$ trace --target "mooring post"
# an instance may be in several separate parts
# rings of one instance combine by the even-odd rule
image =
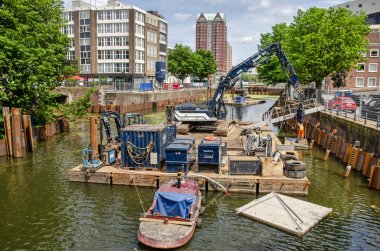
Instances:
[[[208,184],[209,186],[208,181],[207,179],[205,183],[205,189],[207,193],[209,189],[209,188]]]
[[[11,120],[12,122],[12,135],[13,149],[14,157],[23,157],[22,137],[21,120],[21,113],[20,108],[12,108],[12,112],[11,110],[12,116]]]
[[[9,156],[13,156],[13,149],[12,134],[11,119],[11,115],[9,113],[9,108],[8,111],[7,115],[4,115],[5,126],[5,130],[7,145],[7,152]],[[4,110],[3,111],[4,113]]]
[[[99,158],[98,145],[98,120],[96,116],[90,116],[90,146],[92,150],[93,148],[94,154],[94,159],[98,159]]]
[[[367,123],[367,108],[365,108],[365,116],[364,125],[368,124]]]
[[[256,195],[259,195],[260,185],[260,180],[257,180],[256,183]]]
[[[379,128],[380,120],[380,116],[378,115],[380,115],[378,111],[377,114],[377,126],[375,127]]]

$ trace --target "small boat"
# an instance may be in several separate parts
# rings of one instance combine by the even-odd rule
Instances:
[[[156,191],[153,203],[145,214],[139,219],[140,223],[138,233],[138,240],[142,243],[150,247],[161,249],[170,249],[180,247],[188,243],[194,234],[195,228],[200,222],[199,214],[201,209],[202,197],[197,181],[189,179],[181,180],[180,178],[176,180],[170,180],[165,183]]]

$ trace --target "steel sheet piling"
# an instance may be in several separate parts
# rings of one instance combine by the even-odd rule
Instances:
[[[12,137],[13,149],[14,157],[23,157],[22,137],[21,120],[21,109],[19,108],[12,108],[12,112],[11,110],[12,116],[11,120],[12,122]]]

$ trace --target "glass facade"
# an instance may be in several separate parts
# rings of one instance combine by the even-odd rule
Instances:
[[[367,23],[371,25],[376,24],[380,24],[380,12],[376,12],[378,13],[373,13],[368,15],[367,22]]]

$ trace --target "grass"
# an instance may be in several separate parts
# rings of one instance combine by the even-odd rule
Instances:
[[[165,112],[156,112],[158,113],[153,113],[146,115],[144,115],[144,122],[151,124],[158,124],[162,123],[166,121],[165,114]]]

